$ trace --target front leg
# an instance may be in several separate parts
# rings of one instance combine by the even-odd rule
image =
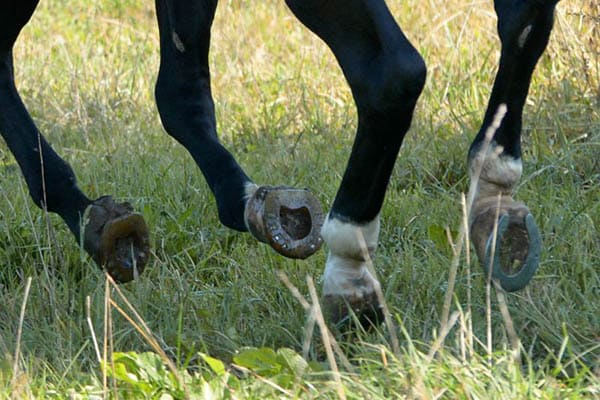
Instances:
[[[216,200],[219,218],[223,225],[239,231],[249,231],[260,241],[267,243],[284,256],[295,258],[306,258],[319,249],[321,242],[319,231],[322,221],[322,214],[319,203],[310,192],[286,187],[257,186],[248,176],[232,155],[218,139],[210,79],[209,54],[211,28],[217,5],[217,0],[155,0],[160,34],[160,68],[156,85],[155,96],[161,119],[166,131],[187,149],[201,170]]]
[[[534,1],[496,0],[495,6],[498,17],[498,30],[502,45],[500,63],[482,126],[469,151],[469,169],[471,178],[476,185],[470,219],[471,223],[471,235],[479,258],[486,272],[492,267],[492,276],[498,279],[505,290],[512,291],[521,289],[528,284],[538,267],[541,248],[540,234],[527,207],[523,203],[512,200],[513,191],[522,174],[522,166],[520,141],[523,109],[534,69],[548,42],[553,23],[553,17],[556,1]],[[501,121],[496,121],[497,127],[490,129],[499,110],[505,111]],[[494,227],[497,223],[498,229],[494,247]]]
[[[37,206],[51,212],[57,213],[64,221],[79,244],[82,236],[80,227],[84,225],[84,248],[101,268],[105,269],[116,281],[123,282],[129,281],[142,272],[149,258],[149,247],[148,230],[141,215],[133,213],[131,207],[125,203],[117,204],[112,200],[110,205],[104,200],[91,201],[78,187],[73,170],[54,150],[39,131],[22,101],[14,81],[14,68],[12,50],[15,41],[22,27],[27,23],[36,7],[37,1],[26,0],[22,1],[9,0],[0,2],[0,133],[14,156],[24,176],[31,198]],[[83,219],[87,209],[90,215],[89,222]],[[96,212],[99,207],[108,211],[102,213]]]
[[[358,127],[350,158],[337,194],[322,230],[322,237],[330,248],[324,275],[323,297],[325,309],[333,323],[345,324],[353,310],[362,324],[371,324],[381,320],[382,309],[377,299],[377,292],[380,284],[367,268],[365,251],[373,255],[377,245],[379,230],[379,216],[391,174],[403,139],[410,125],[415,105],[425,82],[426,68],[421,56],[410,43],[394,20],[383,0],[341,0],[327,1],[287,0],[288,5],[303,23],[325,41],[335,55],[350,86],[358,110]],[[366,250],[360,244],[359,235],[366,241]]]

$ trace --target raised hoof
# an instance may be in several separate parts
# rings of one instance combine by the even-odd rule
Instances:
[[[479,208],[471,226],[471,234],[480,260],[487,277],[492,267],[492,278],[497,279],[504,290],[510,292],[521,290],[530,282],[539,266],[541,250],[541,236],[533,217],[525,205],[508,198],[502,201],[498,221],[495,247],[493,227],[497,209],[495,205],[491,206],[496,199],[491,199],[486,202],[488,206]]]
[[[379,302],[376,293],[372,292],[360,298],[349,298],[339,295],[324,295],[322,298],[322,308],[326,319],[336,330],[342,333],[346,333],[354,331],[358,324],[366,330],[379,326],[384,320],[383,307]]]
[[[128,203],[116,203],[111,196],[103,196],[92,203],[88,209],[87,218],[87,223],[84,234],[84,248],[101,268],[105,269],[114,280],[119,283],[129,282],[142,273],[149,258],[149,230],[142,216],[133,212],[132,206]]]
[[[323,212],[319,202],[307,189],[297,189],[281,186],[277,187],[263,186],[257,189],[248,201],[245,212],[245,218],[248,229],[259,241],[267,243],[279,253],[289,258],[304,259],[315,253],[321,246],[323,241],[319,234],[324,221]]]

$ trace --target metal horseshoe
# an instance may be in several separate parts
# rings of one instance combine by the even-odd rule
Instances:
[[[492,252],[493,232],[486,242],[485,256],[483,266],[486,276],[489,274],[489,266],[492,265],[492,278],[497,279],[500,283],[503,289],[508,292],[513,292],[524,288],[531,280],[539,266],[541,250],[541,235],[532,215],[528,213],[525,217],[525,223],[529,242],[529,246],[525,262],[520,270],[514,274],[508,274],[504,272],[499,256],[505,233],[509,225],[510,216],[506,214],[501,216],[498,223],[495,247],[495,251]],[[491,260],[492,253],[496,256]]]

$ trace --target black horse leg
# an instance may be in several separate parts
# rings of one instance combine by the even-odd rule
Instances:
[[[491,266],[494,277],[499,279],[502,286],[509,291],[519,290],[529,283],[538,265],[541,246],[540,235],[528,209],[525,205],[512,199],[512,193],[522,174],[521,146],[520,142],[523,110],[534,68],[547,45],[552,28],[556,0],[547,1],[529,0],[525,1],[507,0],[495,0],[495,7],[498,18],[498,30],[502,45],[500,63],[482,126],[469,150],[469,163],[471,178],[478,179],[471,214],[471,235],[481,262],[486,270]],[[505,113],[496,130],[486,139],[486,135],[498,111],[503,109]],[[500,217],[496,246],[492,249],[492,231],[498,213]],[[503,197],[498,211],[498,195]],[[493,251],[495,258],[490,257]]]
[[[157,0],[156,5],[160,35],[161,60],[155,95],[162,122],[167,132],[187,149],[201,170],[216,200],[220,220],[225,226],[240,231],[249,231],[260,240],[268,243],[280,253],[289,257],[306,258],[320,247],[319,229],[322,223],[319,203],[306,191],[280,187],[263,187],[259,189],[246,174],[231,154],[220,142],[217,136],[214,105],[211,90],[208,59],[211,27],[217,4],[217,0]]]
[[[57,213],[63,218],[74,235],[79,239],[81,217],[85,209],[91,202],[77,187],[74,173],[67,163],[60,158],[39,132],[19,96],[14,81],[12,47],[21,29],[28,21],[37,5],[37,1],[10,1],[0,4],[0,132],[17,161],[25,177],[30,194],[36,205]]]
[[[323,297],[332,321],[342,323],[347,319],[349,308],[354,310],[363,323],[379,319],[381,311],[376,295],[379,283],[367,269],[365,251],[373,254],[377,245],[379,230],[379,216],[390,177],[403,139],[410,125],[415,105],[425,82],[426,68],[421,56],[410,43],[394,20],[383,0],[287,0],[288,5],[299,19],[331,48],[350,86],[358,112],[358,127],[352,151],[339,189],[322,230],[322,235],[329,248],[329,254],[324,273]],[[363,247],[357,233],[364,238]]]
[[[148,258],[148,232],[141,216],[132,214],[130,206],[126,204],[117,205],[108,198],[102,198],[97,204],[86,197],[77,186],[75,176],[70,166],[58,156],[38,130],[23,103],[15,86],[12,48],[22,27],[28,22],[39,1],[27,1],[7,0],[0,3],[0,132],[18,163],[24,176],[32,199],[37,206],[58,214],[63,219],[78,242],[82,239],[81,228],[84,214],[87,208],[91,205],[90,222],[86,227],[84,235],[84,246],[97,263],[105,268],[118,281],[127,281],[133,279],[136,271],[141,272]]]

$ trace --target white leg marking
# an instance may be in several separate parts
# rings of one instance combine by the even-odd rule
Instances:
[[[365,262],[339,256],[329,251],[323,278],[323,295],[335,295],[344,297],[353,300],[360,300],[375,292],[376,288],[380,287],[380,283],[372,276],[367,267]]]
[[[348,258],[364,261],[364,249],[362,249],[358,238],[361,233],[367,246],[367,250],[372,253],[376,250],[380,226],[380,220],[379,216],[375,217],[373,221],[361,225],[343,222],[328,216],[321,230],[321,235],[329,247],[330,251],[337,255]]]
[[[323,277],[323,295],[338,295],[358,300],[372,294],[380,285],[367,269],[365,251],[372,255],[376,249],[379,234],[380,224],[379,216],[369,223],[360,225],[342,222],[328,216],[321,231],[321,235],[329,247],[329,253]],[[358,240],[361,233],[365,243]],[[367,249],[363,248],[366,243]]]
[[[250,182],[247,182],[244,188],[244,199],[245,203],[244,218],[244,223],[247,228],[250,232],[253,232],[253,234],[256,238],[256,234],[251,228],[250,230],[250,225],[248,219],[248,203],[249,201],[256,192],[258,190],[259,186],[254,183]]]
[[[530,24],[525,27],[521,33],[518,38],[518,44],[519,48],[523,48],[528,37],[532,29],[532,25]]]
[[[502,147],[493,142],[490,145],[486,154],[480,151],[470,160],[469,171],[471,178],[481,168],[476,198],[492,196],[496,196],[500,193],[507,195],[511,195],[512,191],[522,175],[522,162],[520,158],[516,159],[510,156],[502,155]]]
[[[247,200],[251,198],[257,190],[260,187],[254,183],[250,182],[247,182],[244,189],[245,191],[245,200]]]

